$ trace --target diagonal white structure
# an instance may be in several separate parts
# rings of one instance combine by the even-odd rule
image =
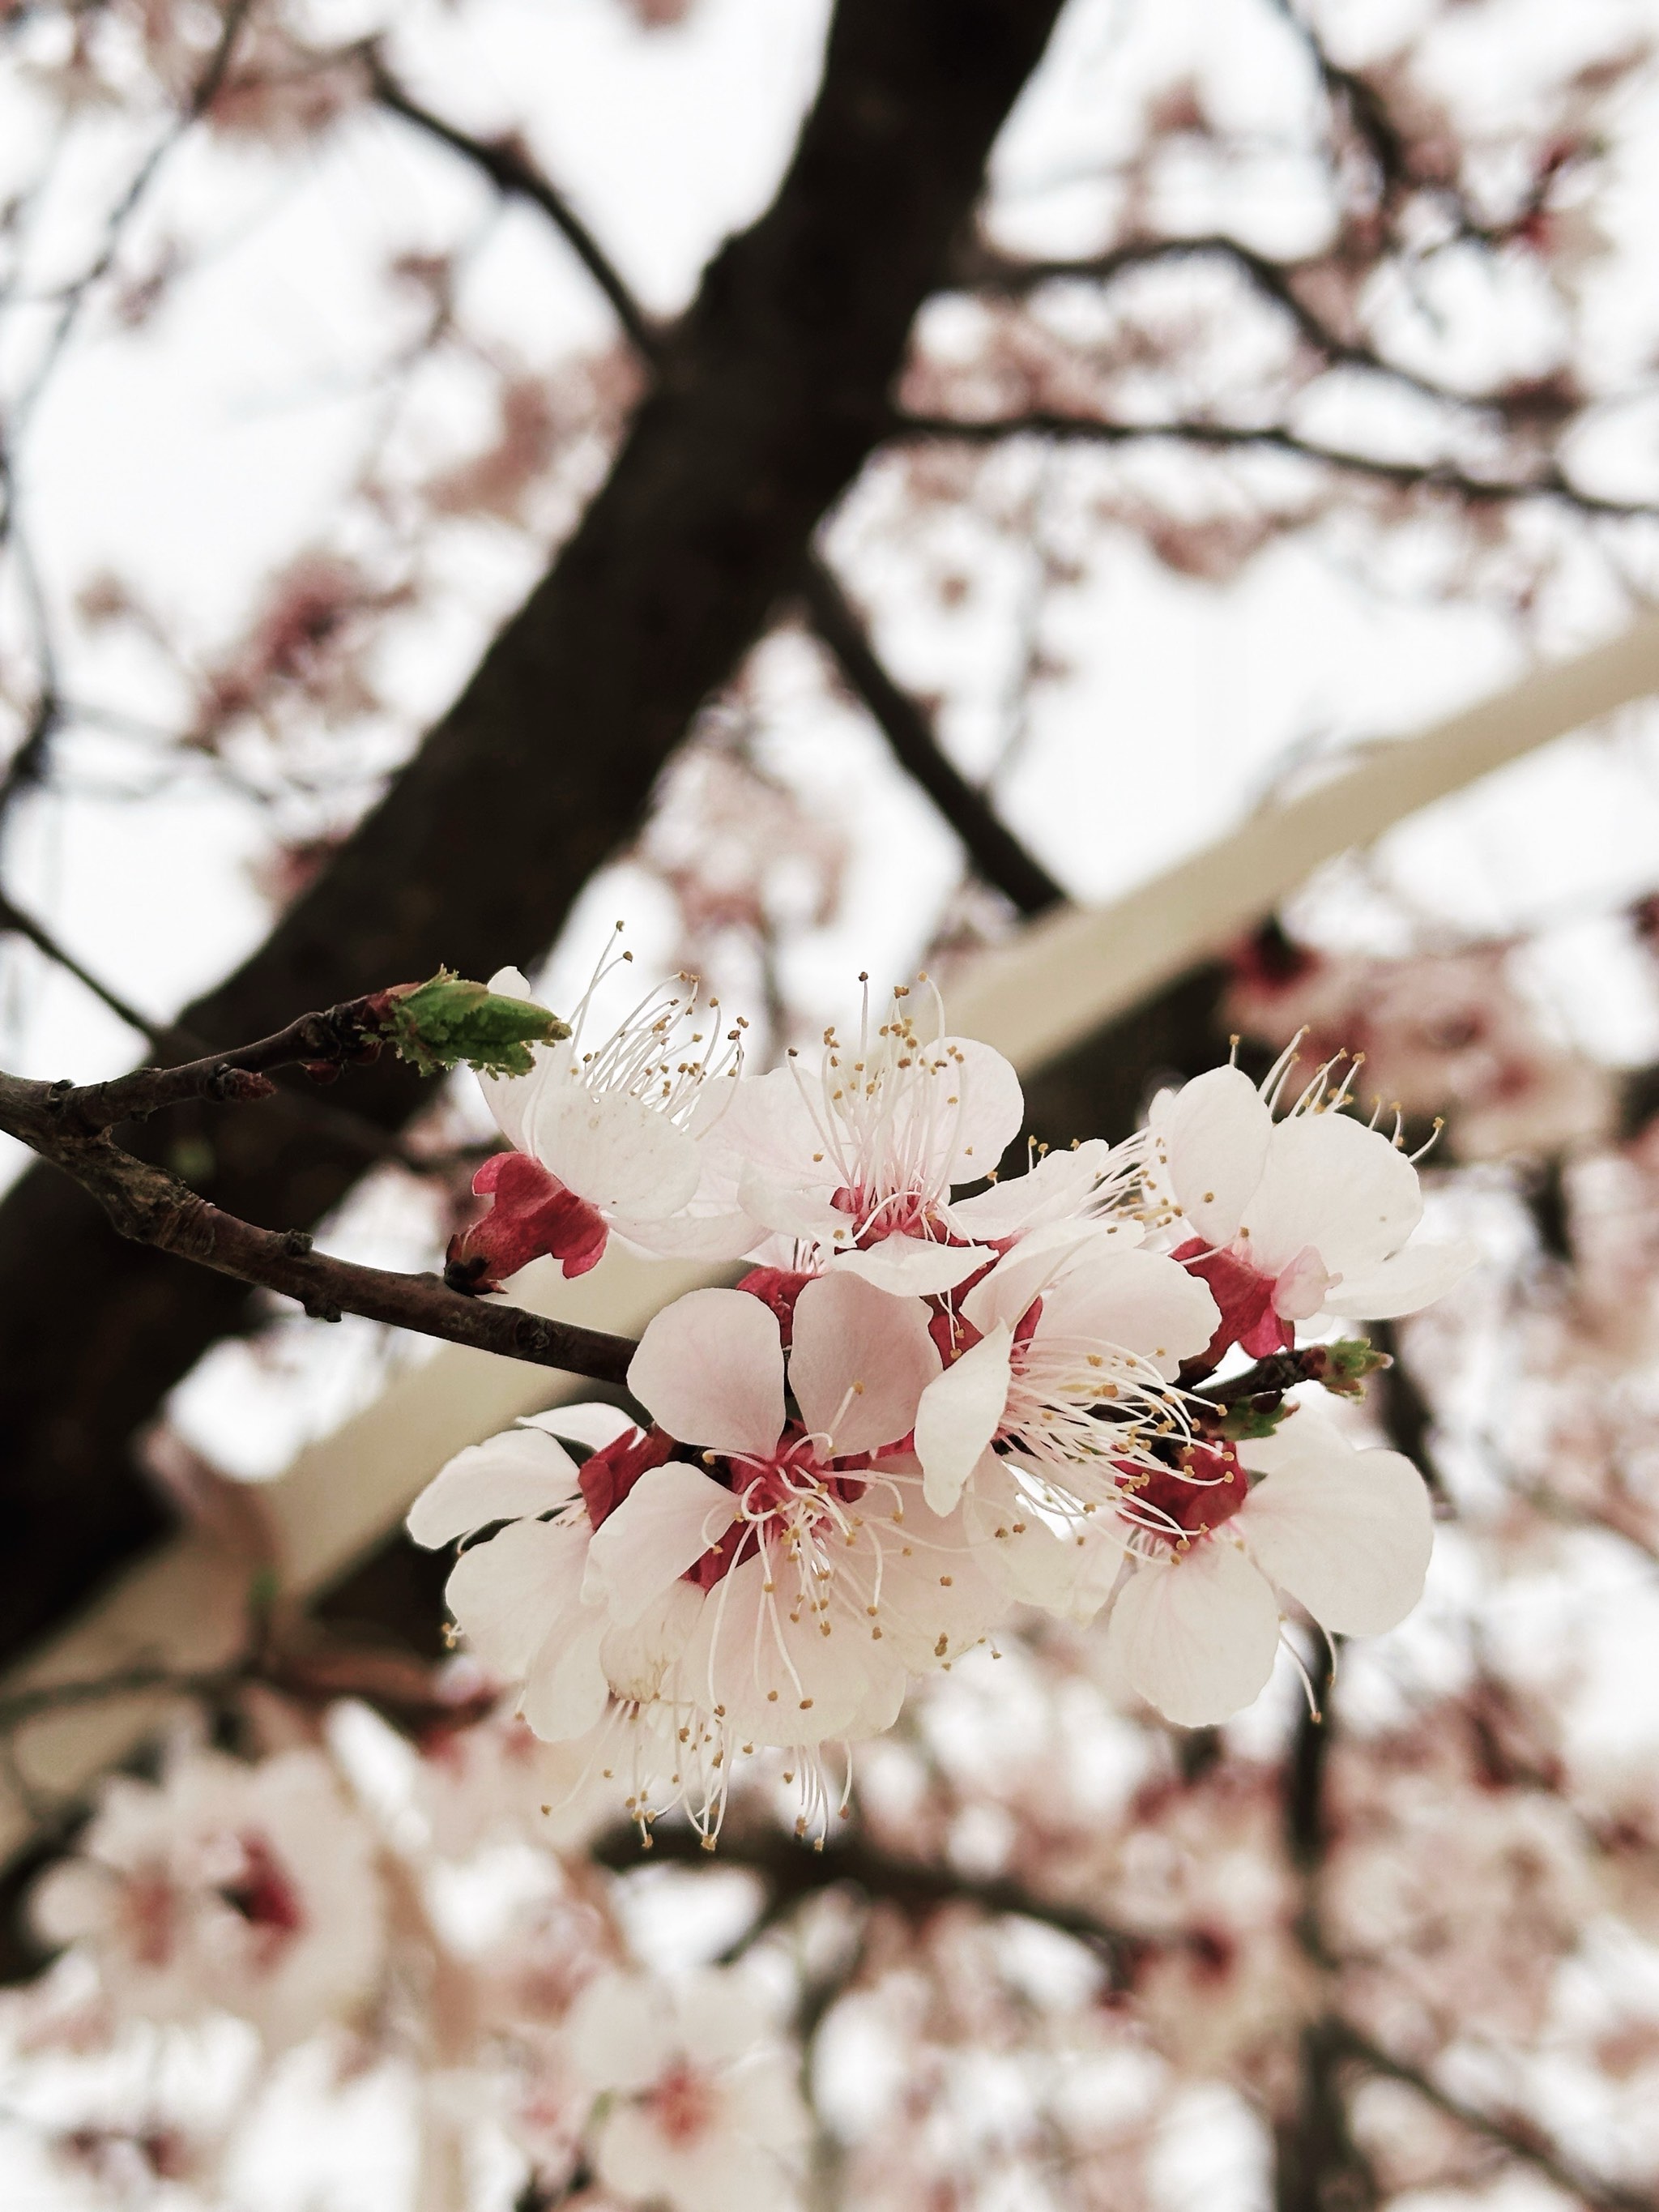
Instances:
[[[1330,858],[1374,840],[1412,814],[1546,744],[1659,691],[1659,617],[1582,655],[1544,668],[1504,691],[1413,736],[1382,744],[1105,908],[1066,910],[1029,927],[952,989],[951,1026],[996,1045],[1024,1074],[1032,1073],[1263,917]],[[457,1347],[443,1347],[336,1433],[303,1451],[283,1477],[260,1489],[276,1531],[286,1589],[303,1597],[333,1583],[381,1540],[441,1464],[462,1446],[586,1388],[577,1380]],[[240,1580],[210,1536],[193,1532],[124,1574],[73,1626],[0,1680],[0,1699],[45,1685],[102,1680],[143,1666],[185,1672],[210,1668],[234,1656],[241,1626]],[[72,1798],[158,1725],[167,1700],[148,1692],[49,1710],[16,1733],[13,1772],[0,1783],[0,1863],[15,1856],[37,1830],[40,1802]],[[614,1247],[593,1274],[568,1285],[547,1264],[526,1272],[514,1291],[524,1304],[588,1325],[634,1335],[663,1302],[706,1279],[700,1270],[641,1261]]]

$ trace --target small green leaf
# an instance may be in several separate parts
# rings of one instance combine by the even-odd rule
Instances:
[[[1364,1378],[1393,1364],[1390,1357],[1364,1340],[1338,1340],[1321,1346],[1309,1347],[1303,1356],[1310,1380],[1316,1380],[1332,1394],[1355,1398],[1362,1396]]]
[[[422,984],[392,994],[386,1018],[387,1032],[399,1057],[412,1063],[424,1075],[434,1075],[465,1064],[481,1073],[507,1076],[528,1075],[533,1066],[532,1045],[555,1043],[570,1036],[569,1026],[548,1010],[529,1001],[493,994],[483,985],[442,969]]]

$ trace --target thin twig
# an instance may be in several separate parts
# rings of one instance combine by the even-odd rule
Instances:
[[[1025,916],[1034,916],[1066,902],[1062,887],[1010,831],[983,794],[963,775],[941,749],[929,718],[919,703],[895,683],[872,648],[864,623],[827,564],[813,554],[802,568],[803,597],[814,629],[829,650],[850,688],[870,711],[901,766],[930,798],[960,839],[978,872]]]
[[[1659,503],[1617,500],[1577,487],[1553,463],[1532,477],[1516,479],[1474,476],[1452,463],[1392,461],[1347,449],[1328,447],[1275,425],[1244,426],[1197,421],[1133,423],[1035,409],[1013,416],[980,418],[899,413],[889,434],[896,441],[938,441],[988,446],[1017,437],[1120,446],[1170,441],[1214,451],[1273,451],[1398,489],[1450,493],[1480,507],[1546,499],[1589,514],[1618,520],[1659,517]]]
[[[483,140],[460,129],[418,102],[387,66],[378,42],[371,41],[364,50],[374,98],[383,108],[407,121],[469,161],[507,196],[524,198],[539,208],[555,224],[611,306],[628,338],[648,361],[659,355],[664,337],[659,326],[646,313],[599,243],[564,194],[533,161],[520,140],[514,136]]]
[[[1382,376],[1437,402],[1489,413],[1503,413],[1504,400],[1501,392],[1463,392],[1388,359],[1369,345],[1341,336],[1318,315],[1297,289],[1297,277],[1316,275],[1328,264],[1324,255],[1279,263],[1225,232],[1133,240],[1093,256],[1024,260],[981,246],[970,251],[959,264],[958,279],[965,288],[1004,297],[1022,298],[1048,284],[1069,282],[1107,284],[1127,271],[1171,261],[1213,259],[1228,261],[1261,294],[1288,317],[1304,342],[1328,366],[1353,368]]]
[[[1363,2069],[1408,2087],[1447,2118],[1540,2172],[1562,2190],[1599,2212],[1657,2212],[1659,2196],[1587,2172],[1556,2148],[1529,2118],[1521,2114],[1493,2113],[1468,2104],[1446,2091],[1425,2071],[1385,2051],[1348,2021],[1338,2020],[1330,2024],[1340,2047]]]

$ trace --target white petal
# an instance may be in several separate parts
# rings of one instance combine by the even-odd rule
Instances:
[[[616,1232],[630,1243],[657,1256],[700,1261],[713,1264],[732,1261],[750,1252],[763,1234],[763,1226],[741,1211],[708,1212],[686,1212],[665,1219],[637,1220],[619,1215],[611,1224]]]
[[[930,1061],[948,1060],[949,1066],[933,1079],[945,1084],[958,1103],[940,1112],[938,1123],[945,1139],[942,1158],[922,1167],[923,1178],[929,1181],[928,1169],[944,1170],[951,1184],[975,1181],[996,1170],[1003,1154],[1018,1134],[1024,1121],[1024,1098],[1019,1079],[1011,1063],[992,1047],[973,1038],[947,1037],[926,1048]]]
[[[787,1065],[756,1078],[744,1078],[720,1087],[724,1107],[704,1141],[722,1154],[734,1154],[757,1170],[763,1179],[781,1185],[822,1190],[827,1196],[842,1180],[838,1169],[824,1157],[823,1139],[796,1075]]]
[[[976,1245],[951,1245],[896,1233],[866,1249],[836,1254],[830,1263],[833,1268],[860,1278],[884,1291],[919,1297],[938,1295],[951,1289],[997,1256],[992,1249]]]
[[[1007,1176],[990,1188],[952,1203],[948,1211],[951,1226],[960,1234],[997,1241],[1037,1225],[1078,1216],[1111,1164],[1111,1149],[1103,1139],[1091,1139],[1073,1148],[1046,1153],[1029,1171]],[[1125,1222],[1120,1233],[1137,1241],[1142,1232],[1138,1224]]]
[[[1041,1226],[1024,1236],[962,1299],[959,1311],[977,1330],[987,1332],[1001,1322],[1014,1328],[1038,1295],[1045,1296],[1079,1256],[1091,1251],[1104,1254],[1124,1249],[1102,1224],[1066,1222]]]
[[[1402,1455],[1382,1449],[1354,1450],[1344,1442],[1339,1453],[1324,1461],[1283,1465],[1255,1486],[1231,1524],[1266,1574],[1334,1633],[1377,1634],[1397,1625],[1420,1598],[1432,1546],[1432,1511],[1419,1471]]]
[[[611,1620],[624,1626],[638,1620],[649,1606],[720,1539],[742,1510],[732,1492],[696,1467],[673,1461],[642,1473],[625,1499],[590,1538],[582,1595],[586,1603],[605,1606]]]
[[[789,1379],[808,1431],[829,1440],[826,1457],[864,1452],[897,1440],[914,1428],[921,1394],[940,1372],[940,1357],[929,1333],[927,1310],[917,1297],[896,1297],[854,1274],[837,1271],[805,1284],[795,1304]]]
[[[1383,1319],[1415,1312],[1436,1301],[1461,1281],[1480,1258],[1478,1246],[1461,1239],[1435,1243],[1413,1241],[1407,1248],[1368,1269],[1346,1275],[1324,1297],[1325,1310],[1352,1319]]]
[[[1166,1380],[1173,1380],[1183,1361],[1204,1351],[1219,1322],[1218,1309],[1206,1285],[1170,1257],[1140,1249],[1108,1246],[1085,1251],[1045,1295],[1037,1334],[1122,1348],[1150,1362]]]
[[[487,1668],[509,1680],[520,1679],[558,1617],[578,1606],[589,1532],[585,1526],[520,1519],[462,1554],[448,1580],[446,1598],[469,1643]]]
[[[671,2207],[672,2212],[689,2212],[677,2185],[683,2154],[678,2143],[671,2142],[656,2124],[649,2107],[623,2102],[609,2112],[599,2124],[594,2142],[594,2167],[606,2192],[622,2203]]]
[[[479,1073],[477,1079],[486,1103],[501,1132],[515,1149],[526,1150],[524,1132],[526,1114],[545,1079],[555,1055],[549,1052],[535,1054],[536,1065],[531,1074],[520,1078],[498,1077]],[[515,968],[504,968],[490,979],[489,988],[493,993],[535,1003],[527,979]]]
[[[567,1058],[562,1067],[550,1066],[547,1078],[524,1114],[525,1146],[568,1188],[599,1209],[641,1218],[672,1215],[684,1208],[696,1191],[702,1170],[696,1144],[688,1133],[653,1109],[621,1090],[591,1092]]]
[[[798,2148],[811,2138],[811,2121],[800,2095],[793,2064],[782,2052],[768,2050],[728,2076],[723,2085],[727,2112],[733,2126],[757,2142],[782,2154]],[[778,2177],[774,2168],[775,2191]]]
[[[519,1428],[462,1450],[443,1468],[413,1504],[405,1522],[415,1542],[431,1549],[494,1522],[556,1511],[579,1493],[576,1467],[553,1437]]]
[[[980,1462],[963,1500],[962,1521],[974,1544],[976,1563],[1015,1598],[1084,1626],[1095,1618],[1116,1582],[1124,1554],[1115,1523],[1104,1514],[1068,1527],[1046,1522],[1014,1477],[1011,1460],[989,1453]]]
[[[776,2158],[756,2142],[726,2128],[710,2130],[697,2139],[678,2158],[672,2191],[680,2212],[776,2212],[779,2205],[793,2202],[795,2195]]]
[[[886,1527],[870,1548],[881,1560],[879,1585],[866,1568],[863,1588],[855,1591],[866,1610],[878,1596],[878,1618],[882,1639],[867,1648],[900,1663],[900,1688],[908,1675],[935,1671],[976,1645],[1008,1617],[1011,1598],[1007,1582],[984,1565],[961,1511],[941,1516],[913,1495],[906,1498],[902,1528]],[[869,1731],[878,1734],[897,1717],[897,1705]],[[997,1462],[988,1454],[981,1466],[990,1472]]]
[[[775,1449],[784,1424],[784,1362],[778,1319],[759,1298],[732,1290],[709,1289],[689,1292],[664,1309],[648,1324],[628,1370],[628,1386],[667,1432],[684,1443],[721,1451],[766,1455]]]
[[[1171,1721],[1190,1728],[1218,1723],[1253,1702],[1273,1672],[1279,1639],[1279,1613],[1272,1592],[1261,1573],[1224,1538],[1203,1540],[1170,1565],[1141,1565],[1119,1594],[1109,1619],[1108,1636],[1114,1656],[1134,1691]]]
[[[1249,1231],[1246,1257],[1261,1271],[1275,1276],[1311,1245],[1330,1273],[1355,1278],[1402,1246],[1421,1217],[1419,1178],[1410,1160],[1382,1135],[1344,1113],[1322,1112],[1296,1115],[1273,1127],[1261,1183],[1245,1210],[1243,1226]]]
[[[954,1508],[975,1466],[996,1434],[1006,1405],[1011,1372],[1012,1330],[1000,1323],[941,1374],[921,1395],[915,1423],[915,1450],[925,1475],[924,1494],[930,1510],[943,1514]]]
[[[687,1696],[723,1721],[729,1741],[788,1747],[861,1734],[893,1718],[905,1681],[904,1666],[887,1643],[869,1640],[866,1623],[836,1598],[837,1585],[832,1583],[830,1612],[816,1617],[800,1602],[799,1574],[789,1562],[753,1552],[708,1592],[681,1665],[679,1677]]]
[[[631,1417],[615,1406],[596,1402],[556,1406],[539,1413],[520,1417],[520,1426],[538,1429],[552,1436],[574,1441],[596,1449],[605,1449],[636,1426]]]
[[[624,1626],[611,1623],[600,1645],[600,1662],[616,1697],[644,1705],[663,1694],[665,1679],[683,1656],[706,1600],[703,1592],[683,1579],[672,1583],[635,1622]]]
[[[717,1968],[703,1968],[685,1978],[672,1991],[672,2006],[683,2045],[705,2066],[724,2066],[738,2060],[767,2039],[771,2029],[769,2016],[757,1991],[737,1973]]]
[[[1173,1091],[1158,1094],[1149,1115],[1148,1128],[1167,1156],[1167,1180],[1176,1203],[1182,1208],[1183,1228],[1212,1244],[1230,1243],[1261,1176],[1273,1127],[1271,1112],[1243,1072],[1230,1066],[1213,1068]]]
[[[642,1977],[613,1972],[590,1982],[572,2008],[566,2022],[567,2049],[577,2074],[594,2090],[644,2091],[672,2063],[676,2055],[672,2020],[656,1989]]]
[[[518,1709],[535,1735],[544,1741],[566,1741],[586,1734],[599,1722],[609,1702],[610,1686],[600,1661],[600,1647],[607,1620],[601,1609],[579,1604],[566,1608],[531,1662]]]
[[[744,1164],[738,1187],[740,1205],[746,1214],[772,1233],[827,1247],[850,1245],[856,1227],[850,1216],[830,1205],[827,1192],[771,1178],[750,1164]]]

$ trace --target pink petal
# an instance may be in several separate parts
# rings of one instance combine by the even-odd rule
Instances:
[[[551,1436],[516,1429],[463,1450],[449,1462],[416,1501],[405,1522],[416,1543],[434,1549],[492,1523],[550,1513],[569,1503],[578,1493],[578,1474],[574,1462]]]
[[[1417,1468],[1401,1454],[1382,1449],[1355,1450],[1334,1431],[1328,1441],[1313,1431],[1303,1452],[1287,1456],[1306,1409],[1283,1431],[1280,1462],[1252,1492],[1232,1525],[1263,1571],[1333,1633],[1375,1634],[1393,1627],[1409,1613],[1421,1595],[1432,1547],[1432,1510],[1427,1490]],[[1246,1444],[1240,1455],[1260,1466],[1260,1449]]]
[[[1110,1616],[1107,1637],[1112,1654],[1133,1691],[1177,1725],[1194,1727],[1218,1724],[1254,1701],[1273,1672],[1279,1642],[1279,1610],[1261,1574],[1226,1539],[1208,1537],[1166,1567],[1143,1564],[1119,1594]]]
[[[1132,1248],[1107,1247],[1085,1253],[1046,1294],[1039,1334],[1122,1348],[1151,1363],[1165,1379],[1173,1379],[1182,1363],[1203,1352],[1217,1329],[1220,1312],[1206,1285],[1170,1257]]]
[[[1413,1241],[1407,1248],[1371,1268],[1344,1275],[1325,1295],[1325,1310],[1354,1319],[1383,1319],[1415,1312],[1435,1302],[1457,1284],[1479,1262],[1479,1248],[1465,1239],[1433,1243]]]
[[[671,1462],[642,1474],[624,1500],[592,1535],[582,1590],[584,1603],[605,1606],[612,1620],[627,1626],[637,1620],[660,1594],[715,1545],[742,1511],[738,1497],[700,1469],[680,1462]]]
[[[1271,1112],[1247,1077],[1234,1066],[1220,1066],[1157,1097],[1149,1115],[1149,1133],[1165,1160],[1167,1182],[1187,1228],[1210,1244],[1230,1243],[1261,1176],[1273,1127]]]
[[[1314,1249],[1330,1273],[1349,1278],[1373,1267],[1403,1245],[1422,1215],[1418,1173],[1408,1158],[1381,1134],[1346,1114],[1322,1112],[1299,1115],[1274,1127],[1261,1183],[1246,1208],[1243,1227],[1249,1233],[1243,1254],[1261,1271],[1274,1277],[1309,1246]]]
[[[943,1294],[990,1262],[996,1255],[989,1248],[975,1245],[952,1245],[896,1232],[866,1249],[836,1255],[830,1264],[837,1270],[859,1277],[883,1291],[920,1297]]]
[[[924,1495],[931,1510],[947,1514],[956,1504],[978,1460],[994,1438],[1006,1409],[1011,1372],[1012,1330],[1006,1323],[998,1325],[932,1382],[921,1395],[915,1422],[915,1453],[925,1474]]]
[[[868,1452],[908,1434],[915,1424],[921,1395],[940,1373],[940,1358],[929,1333],[929,1311],[918,1297],[895,1297],[849,1272],[837,1270],[808,1283],[796,1297],[789,1377],[807,1430],[830,1440],[828,1456]]]
[[[648,1407],[659,1425],[681,1442],[723,1452],[770,1455],[784,1425],[784,1360],[777,1318],[760,1301],[735,1290],[712,1289],[692,1291],[668,1305],[649,1322],[629,1369],[628,1388]]]
[[[470,1644],[487,1668],[507,1680],[522,1679],[533,1656],[559,1620],[578,1607],[588,1537],[585,1525],[520,1520],[463,1553],[447,1581],[447,1596],[450,1609]]]

